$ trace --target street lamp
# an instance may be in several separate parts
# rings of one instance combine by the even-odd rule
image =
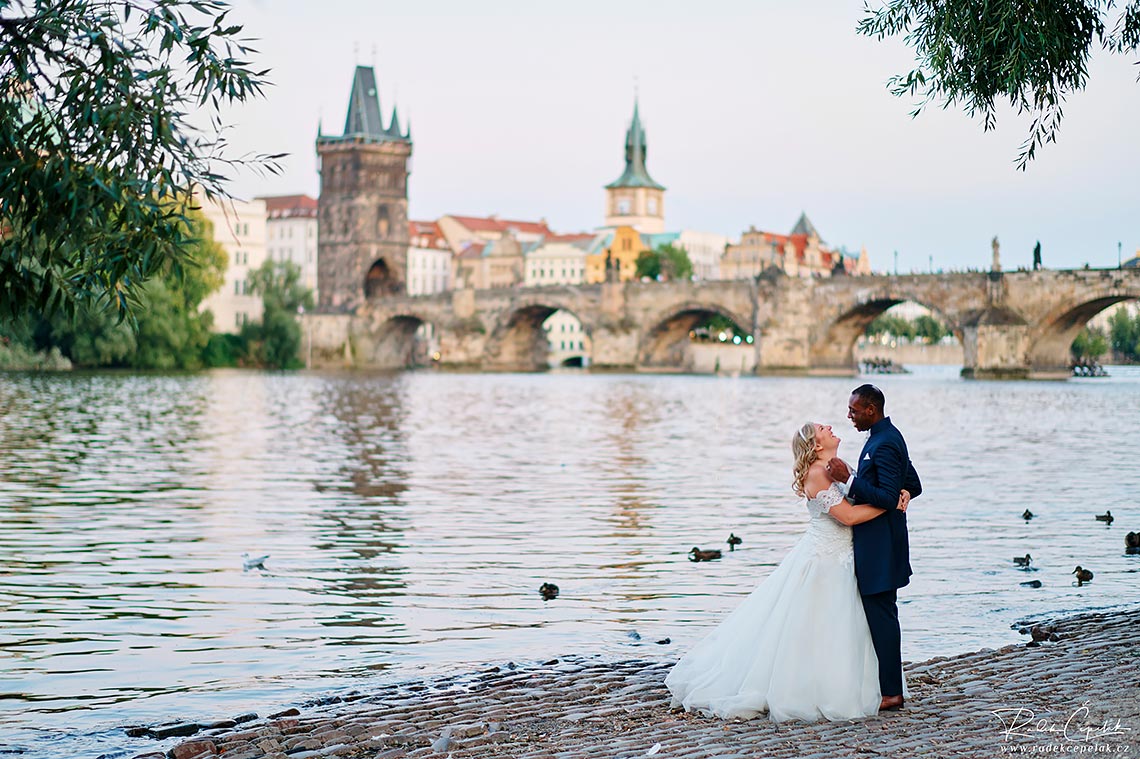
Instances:
[[[1118,269],[1122,269],[1122,242],[1118,241]]]
[[[898,274],[898,252],[896,249],[894,252],[894,275],[897,276]]]

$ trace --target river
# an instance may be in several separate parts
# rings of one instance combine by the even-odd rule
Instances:
[[[855,459],[863,438],[845,420],[846,398],[858,380],[605,374],[279,373],[220,371],[180,376],[86,373],[0,375],[0,553],[0,749],[37,757],[132,756],[156,743],[124,736],[122,726],[267,711],[376,681],[575,654],[617,658],[678,656],[769,573],[802,532],[808,515],[790,490],[790,437],[804,420],[831,423],[845,440],[840,453]],[[917,660],[1025,640],[1011,626],[1023,618],[1137,602],[1140,557],[1124,555],[1124,532],[1140,529],[1140,474],[1133,457],[1140,423],[1140,369],[1110,366],[1110,378],[1051,383],[962,381],[955,367],[918,367],[913,375],[874,377],[887,396],[887,411],[906,436],[926,491],[908,511],[915,578],[901,594],[904,659]],[[718,562],[693,564],[685,558],[692,546],[721,547],[731,531],[745,542]],[[1078,563],[1096,572],[1092,583],[1077,586],[1071,573]],[[536,589],[547,580],[561,587],[559,598],[545,602]],[[268,556],[261,568],[244,569],[242,553]],[[1032,553],[1032,571],[1015,569],[1011,557]],[[1108,508],[1117,518],[1111,527],[1093,519]]]

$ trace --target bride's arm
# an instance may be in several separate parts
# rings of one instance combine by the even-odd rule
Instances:
[[[885,513],[885,510],[865,504],[852,505],[845,499],[831,508],[828,513],[839,522],[851,526],[864,523]]]
[[[836,504],[830,507],[827,512],[836,520],[846,525],[853,525],[863,523],[883,514],[885,510],[864,504],[853,505],[845,498]],[[825,489],[833,486],[823,467],[813,467],[808,473],[805,484],[807,491],[818,494]]]
[[[877,517],[886,511],[866,504],[853,505],[845,499],[838,504],[832,507],[828,513],[839,522],[850,526],[861,524]],[[909,491],[903,490],[899,498],[898,510],[905,511],[910,499]]]

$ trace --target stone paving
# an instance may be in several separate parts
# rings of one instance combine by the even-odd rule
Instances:
[[[903,710],[855,722],[775,724],[765,719],[726,721],[671,709],[663,681],[671,663],[639,660],[615,662],[570,658],[514,669],[496,667],[459,676],[385,686],[330,703],[289,710],[264,720],[201,731],[164,753],[140,754],[149,758],[309,759],[320,756],[353,759],[394,759],[406,757],[503,758],[726,759],[733,757],[796,757],[802,759],[845,757],[994,757],[1006,755],[1140,756],[1140,610],[1086,615],[1056,621],[1037,636],[1046,640],[906,665],[910,698]]]

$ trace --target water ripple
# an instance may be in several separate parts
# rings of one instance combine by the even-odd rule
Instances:
[[[589,375],[278,374],[223,371],[191,376],[135,376],[123,374],[8,375],[0,386],[0,451],[6,464],[0,494],[0,743],[24,749],[29,757],[134,746],[116,727],[176,717],[213,717],[288,702],[378,675],[442,670],[457,663],[546,658],[573,652],[621,656],[673,656],[714,624],[772,570],[801,533],[807,516],[790,491],[790,435],[806,419],[833,423],[853,458],[862,441],[843,419],[850,380]],[[1140,529],[1138,474],[1116,455],[1140,427],[1140,371],[1115,367],[1112,379],[1060,383],[967,383],[946,368],[881,379],[891,415],[906,434],[926,490],[909,514],[916,577],[902,595],[904,657],[916,659],[1014,641],[1013,620],[1134,600],[1140,557],[1123,556],[1123,532]],[[691,564],[684,555],[692,545],[720,547],[730,531],[746,542],[719,562]],[[1070,573],[1077,563],[1096,570],[1094,583],[1077,587]],[[243,570],[241,553],[270,554],[263,570]],[[558,600],[543,602],[536,588],[547,579],[562,587]],[[1032,574],[1013,568],[1012,555],[1033,555]],[[1110,528],[1091,518],[1108,507],[1118,519]],[[1043,580],[1041,590],[1020,586],[1028,576]],[[1018,516],[1028,506],[1038,515],[1028,524]]]

